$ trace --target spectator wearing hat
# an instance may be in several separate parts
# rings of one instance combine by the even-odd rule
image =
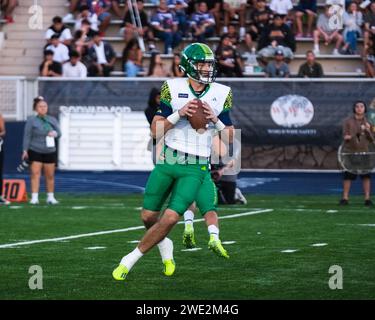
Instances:
[[[55,35],[52,35],[50,40],[51,44],[46,47],[46,50],[49,50],[53,52],[53,61],[63,64],[64,63],[70,59],[69,54],[69,50],[67,46],[60,42],[59,38],[61,37],[57,34],[53,34]]]
[[[45,35],[45,39],[46,39],[48,44],[51,44],[51,37],[54,35],[59,35],[59,41],[65,45],[70,47],[73,38],[70,30],[67,26],[63,24],[62,18],[59,16],[55,16],[52,20],[52,24],[47,30]]]
[[[275,55],[274,60],[269,62],[266,67],[265,70],[265,75],[266,77],[275,78],[288,78],[290,74],[289,68],[288,66],[284,61],[284,54],[283,50],[279,49],[277,49],[275,53]]]
[[[293,58],[293,53],[296,49],[296,45],[294,36],[289,26],[285,24],[282,15],[276,14],[272,23],[265,28],[259,39],[258,44],[259,55],[261,59],[266,60],[266,59],[274,56],[275,49],[279,49],[283,51],[283,56],[289,60]]]
[[[320,63],[316,62],[315,59],[315,55],[312,50],[308,50],[306,53],[306,62],[304,63],[299,67],[298,76],[299,77],[315,78],[319,78],[324,76],[323,69]]]
[[[86,78],[87,76],[87,69],[85,65],[80,61],[80,53],[75,50],[73,50],[70,55],[70,61],[66,62],[62,67],[63,71],[63,77],[74,78]]]
[[[98,76],[102,76],[106,77],[110,76],[110,72],[113,71],[116,58],[116,54],[112,46],[107,42],[103,41],[101,36],[97,31],[93,38],[93,43],[92,47],[88,50],[88,56],[90,60],[90,65],[88,69],[89,76],[93,77]]]
[[[54,61],[53,60],[54,52],[51,50],[45,50],[44,53],[44,59],[42,63],[39,68],[39,72],[40,76],[47,77],[61,77],[62,75],[62,67],[61,63]]]

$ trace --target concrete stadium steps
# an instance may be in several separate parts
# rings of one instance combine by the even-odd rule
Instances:
[[[31,16],[28,12],[30,6],[34,4],[34,0],[20,0],[20,4],[15,11],[14,18],[16,22],[13,24],[3,26],[6,37],[2,50],[0,50],[0,75],[15,75],[38,76],[38,68],[42,60],[42,54],[45,43],[44,36],[45,31],[51,23],[52,18],[56,15],[64,16],[68,11],[68,2],[65,0],[39,0],[38,2],[43,8],[43,30],[31,30],[28,25]],[[360,55],[350,56],[332,56],[331,54],[334,46],[332,44],[326,47],[321,43],[320,48],[321,54],[317,60],[322,64],[327,76],[359,76],[363,75],[358,69],[363,70],[363,64]],[[110,42],[113,46],[119,58],[117,60],[114,75],[122,75],[121,55],[125,45],[123,39],[119,34],[120,26],[122,22],[119,18],[113,15],[113,19],[104,39]],[[297,50],[295,59],[290,64],[292,73],[297,72],[299,66],[304,60],[304,56],[306,51],[313,48],[313,39],[302,38],[297,40]],[[217,46],[219,41],[218,37],[209,39],[208,44],[212,47]],[[192,42],[186,38],[175,51],[176,53],[187,44]],[[172,56],[163,56],[168,69],[172,61]],[[145,4],[146,9],[150,14],[157,6],[150,4]],[[156,48],[163,53],[163,43],[160,41],[156,41]],[[318,0],[318,12],[322,11],[325,0]],[[148,66],[150,57],[146,55],[144,59],[144,64],[146,71]],[[361,53],[363,42],[359,40],[358,49]],[[73,21],[67,24],[73,29]]]
[[[39,72],[39,66],[43,58],[43,48],[45,44],[44,35],[46,30],[51,24],[52,18],[56,15],[65,15],[67,10],[65,6],[66,0],[38,0],[38,4],[43,8],[43,26],[42,30],[34,30],[29,27],[29,22],[32,15],[29,11],[30,7],[36,2],[33,0],[19,0],[19,4],[14,11],[14,17],[15,23],[3,25],[2,31],[5,33],[5,40],[2,48],[0,51],[0,75],[23,75],[33,77],[38,76]]]

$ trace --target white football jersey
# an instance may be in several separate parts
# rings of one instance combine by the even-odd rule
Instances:
[[[211,121],[205,133],[199,133],[191,127],[190,123],[186,117],[182,117],[173,128],[168,131],[165,136],[165,141],[166,145],[173,149],[186,153],[203,157],[209,157],[211,153],[212,137],[216,129]],[[171,107],[172,113],[184,107],[188,101],[198,98],[191,87],[187,78],[177,78],[168,80],[163,85],[161,91],[161,101]],[[205,90],[199,97],[200,100],[207,102],[217,116],[223,112],[228,112],[232,105],[232,92],[230,87],[216,83],[210,83]]]

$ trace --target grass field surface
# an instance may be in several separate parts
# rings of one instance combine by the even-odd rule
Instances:
[[[105,195],[59,195],[60,205],[56,206],[18,204],[0,208],[0,299],[87,299],[162,300],[269,299],[375,299],[375,250],[375,209],[364,207],[362,197],[353,197],[348,207],[338,207],[338,197],[328,196],[248,196],[248,206],[227,206],[219,208],[221,238],[230,255],[230,260],[221,259],[207,249],[208,237],[205,223],[201,221],[194,223],[198,250],[186,251],[182,243],[183,224],[178,224],[169,235],[174,242],[174,256],[176,263],[176,273],[171,277],[165,277],[162,272],[162,265],[159,253],[156,247],[142,258],[129,273],[126,282],[116,282],[110,275],[122,257],[133,249],[144,233],[140,217],[141,196]],[[28,269],[34,265],[41,266],[43,273],[43,290],[33,290],[29,289],[29,279],[33,276]],[[329,288],[329,279],[337,273],[329,273],[330,266],[342,267],[343,288],[334,290]],[[197,214],[195,219],[201,219],[201,215]]]

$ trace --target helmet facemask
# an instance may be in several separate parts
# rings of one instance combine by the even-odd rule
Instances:
[[[214,82],[216,78],[217,72],[216,66],[216,62],[214,59],[197,61],[191,59],[187,59],[188,63],[188,68],[185,68],[189,70],[185,70],[181,65],[180,67],[186,74],[188,77],[200,83],[207,84]],[[203,67],[199,68],[197,65],[201,63],[208,63],[209,67],[205,70],[207,68]]]

